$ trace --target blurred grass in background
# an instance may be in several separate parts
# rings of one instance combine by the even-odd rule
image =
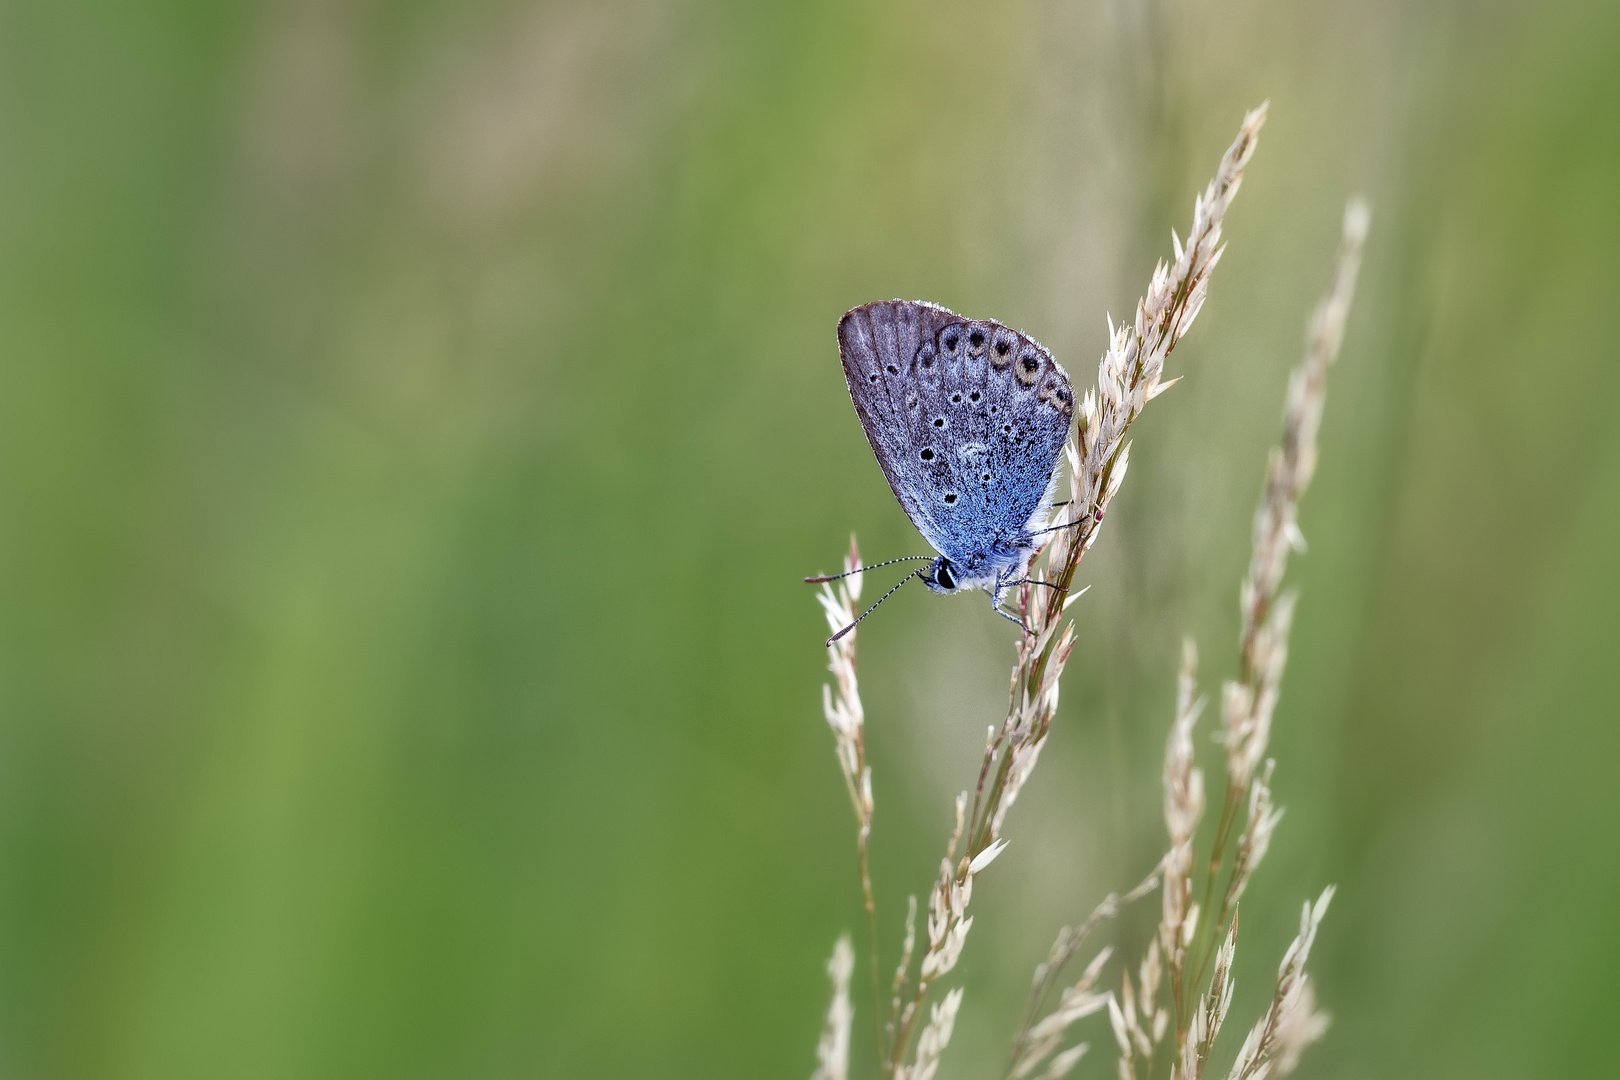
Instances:
[[[852,528],[870,559],[921,552],[862,440],[839,373],[832,327],[846,307],[881,296],[921,297],[1027,328],[1089,382],[1110,312],[1125,316],[1248,105],[1274,103],[1203,318],[1171,365],[1189,377],[1138,425],[1131,476],[1085,573],[1079,641],[1048,761],[1008,826],[1014,843],[979,889],[963,1019],[942,1076],[986,1076],[1000,1062],[1032,968],[1058,925],[1144,873],[1161,847],[1157,778],[1180,634],[1200,637],[1207,684],[1230,671],[1249,518],[1307,311],[1326,278],[1344,196],[1365,190],[1377,209],[1363,286],[1328,405],[1321,475],[1305,506],[1301,610],[1273,748],[1287,821],[1245,905],[1239,1012],[1261,992],[1306,894],[1342,885],[1318,948],[1319,991],[1337,1026],[1304,1067],[1326,1078],[1590,1075],[1612,1056],[1620,837],[1615,610],[1620,606],[1620,302],[1620,10],[1610,3],[817,3],[78,3],[0,3],[0,1071],[15,1077],[753,1077],[809,1074],[831,941],[859,921],[849,814],[819,710],[821,618],[801,575],[834,567]],[[915,592],[863,628],[863,671],[877,778],[876,881],[892,947],[908,891],[921,891],[1005,686],[1008,628],[984,606]]]

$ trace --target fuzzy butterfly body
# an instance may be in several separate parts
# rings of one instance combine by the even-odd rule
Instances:
[[[1057,464],[1073,418],[1073,396],[1067,374],[1039,343],[997,322],[967,319],[935,304],[895,300],[870,303],[846,312],[838,326],[840,353],[854,408],[884,475],[909,518],[941,556],[919,577],[940,593],[983,587],[996,603],[1001,590],[1025,574],[1050,497]]]

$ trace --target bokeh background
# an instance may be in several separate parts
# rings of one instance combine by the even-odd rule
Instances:
[[[1013,845],[980,883],[962,976],[967,1002],[942,1077],[996,1076],[1032,968],[1059,925],[1145,873],[1163,844],[1156,783],[1181,635],[1200,640],[1208,686],[1231,673],[1249,519],[1308,309],[1325,282],[1345,197],[1366,192],[1377,216],[1291,579],[1303,594],[1273,747],[1285,823],[1245,905],[1235,1029],[1253,1015],[1306,895],[1341,886],[1313,960],[1334,1026],[1303,1074],[1329,1078],[1595,1076],[1614,1068],[1620,829],[1620,426],[1620,7],[1610,3],[1127,0],[759,4],[698,0],[118,3],[0,2],[0,1075],[15,1077],[759,1077],[809,1074],[832,940],[860,923],[850,815],[819,709],[824,629],[803,574],[833,568],[852,530],[870,559],[922,551],[862,441],[837,367],[834,322],[873,297],[921,297],[1025,327],[1089,382],[1111,313],[1126,316],[1249,105],[1273,103],[1203,316],[1170,365],[1187,378],[1137,425],[1130,477],[1083,572],[1079,644],[1046,760],[1007,826]],[[987,723],[1001,716],[1012,638],[985,603],[901,592],[861,633],[876,778],[878,897],[891,950],[908,892],[925,890]],[[1149,909],[1122,920],[1119,942],[1142,942]],[[1104,1052],[1076,1075],[1112,1075]]]

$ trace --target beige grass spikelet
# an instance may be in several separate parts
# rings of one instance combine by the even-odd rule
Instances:
[[[850,980],[854,965],[854,953],[848,934],[838,938],[827,969],[832,986],[832,995],[817,1050],[818,1067],[810,1080],[847,1080],[853,1011],[849,991]]]

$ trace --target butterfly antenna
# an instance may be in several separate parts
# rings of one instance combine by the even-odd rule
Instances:
[[[933,556],[914,556],[898,558],[864,566],[842,573],[826,576],[808,577],[804,579],[805,583],[826,583],[864,572],[871,569],[882,567],[905,561],[932,561]]]
[[[828,647],[854,629],[857,624],[870,614],[885,600],[901,587],[914,577],[919,577],[925,574],[925,570],[919,569],[908,574],[853,621],[828,639],[826,643]]]

